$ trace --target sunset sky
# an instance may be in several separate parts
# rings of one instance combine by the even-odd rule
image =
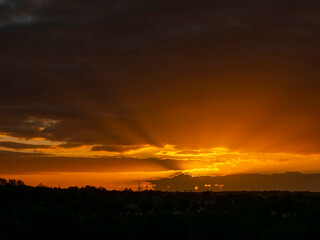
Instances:
[[[222,175],[240,173],[270,173],[292,171],[307,173],[319,173],[320,167],[320,1],[316,0],[250,0],[237,1],[221,0],[67,0],[0,0],[0,177],[22,179],[26,184],[37,185],[41,183],[51,186],[102,186],[111,189],[135,188],[139,181],[172,176],[182,173],[198,176],[205,175]]]

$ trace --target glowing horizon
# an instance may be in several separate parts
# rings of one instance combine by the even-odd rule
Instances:
[[[122,152],[99,150],[93,150],[97,145],[85,145],[66,148],[60,147],[67,143],[61,142],[53,142],[49,140],[41,139],[23,139],[2,134],[0,137],[0,150],[15,153],[23,153],[38,156],[41,158],[61,159],[65,161],[80,158],[88,159],[80,164],[80,172],[75,171],[69,172],[65,170],[61,167],[60,172],[55,169],[50,170],[50,166],[45,166],[32,173],[33,164],[38,164],[29,159],[29,168],[16,174],[12,168],[9,175],[2,171],[1,175],[10,178],[15,177],[21,179],[34,186],[41,183],[51,186],[62,186],[66,187],[72,185],[83,186],[91,183],[96,186],[100,185],[117,189],[123,189],[127,187],[134,187],[141,180],[141,176],[151,179],[152,178],[156,179],[173,176],[179,173],[189,174],[195,176],[201,176],[205,175],[212,176],[245,173],[268,173],[292,171],[309,172],[318,172],[319,166],[320,154],[273,153],[254,153],[256,152],[244,153],[234,151],[221,147],[197,149],[177,148],[173,145],[166,144],[162,147],[158,147],[150,145],[132,146],[126,146],[127,150]],[[101,170],[104,161],[110,161],[109,157],[113,159],[113,166],[117,165],[116,160],[120,161],[124,158],[145,160],[145,164],[134,167],[129,165],[125,166],[122,165],[117,168],[105,169]],[[161,162],[171,161],[175,162],[174,166],[170,169],[152,162],[148,163],[152,159],[157,159]],[[13,144],[12,148],[1,146],[1,143],[21,143],[20,149],[13,149],[18,146]],[[91,159],[99,159],[99,163],[96,163]],[[89,173],[85,170],[89,165],[90,167]],[[16,163],[13,167],[14,169],[20,164]],[[133,161],[133,165],[138,164]],[[44,146],[42,149],[38,146]]]

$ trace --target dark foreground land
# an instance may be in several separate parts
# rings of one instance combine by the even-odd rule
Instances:
[[[129,190],[125,191],[109,191],[92,187],[63,189],[40,187],[31,187],[16,183],[0,185],[0,239],[160,239],[292,239],[319,239],[320,233],[320,193],[296,192],[207,192],[200,193],[192,192],[165,192],[153,191],[133,192]]]

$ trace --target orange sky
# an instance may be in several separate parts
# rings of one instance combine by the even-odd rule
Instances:
[[[173,145],[165,145],[161,147],[149,145],[135,146],[135,148],[122,151],[108,151],[104,150],[92,151],[95,146],[86,145],[68,148],[63,148],[60,142],[53,142],[42,139],[24,139],[12,137],[5,135],[0,135],[0,145],[8,145],[0,149],[2,151],[1,176],[8,178],[17,178],[22,179],[28,184],[37,186],[40,182],[46,185],[66,187],[75,185],[80,186],[90,185],[101,186],[111,189],[137,188],[139,182],[171,176],[181,173],[189,174],[194,176],[213,175],[211,176],[244,173],[268,173],[292,171],[309,172],[318,172],[319,166],[320,154],[274,153],[232,151],[227,148],[206,148],[198,149],[178,148]],[[15,143],[16,149],[9,147],[9,143]],[[17,144],[21,144],[21,148],[17,149]]]
[[[221,175],[252,172],[265,173],[293,171],[320,172],[320,133],[319,28],[319,2],[311,0],[292,3],[288,0],[280,0],[228,2],[220,0],[197,3],[193,1],[133,1],[36,1],[26,0],[23,4],[0,1],[0,84],[0,177],[21,179],[29,184],[36,185],[41,182],[50,186],[99,185],[115,189],[137,186],[137,182],[147,179],[166,177],[182,172],[194,175]]]

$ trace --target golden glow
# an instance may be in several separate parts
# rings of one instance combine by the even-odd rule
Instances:
[[[3,141],[9,141],[26,144],[43,145],[48,145],[61,144],[64,142],[54,141],[50,141],[43,138],[33,138],[29,139],[16,137],[10,136],[6,134],[0,132],[0,142]]]
[[[53,187],[59,187],[66,188],[72,186],[87,186],[85,185],[100,187],[104,187],[109,190],[123,190],[126,188],[130,188],[134,190],[138,190],[139,185],[143,182],[144,184],[148,184],[148,179],[153,179],[165,177],[169,177],[175,173],[171,171],[151,172],[135,171],[137,172],[110,172],[106,173],[88,172],[81,172],[83,173],[75,172],[47,172],[35,174],[2,174],[1,177],[7,179],[19,179],[23,180],[25,184],[33,186],[37,186],[41,183],[46,186]],[[154,186],[148,185],[150,190]]]
[[[91,184],[107,186],[111,184],[111,180],[101,180],[111,178],[116,182],[121,182],[120,179],[130,185],[130,181],[143,180],[140,178],[160,178],[173,175],[179,173],[185,173],[193,176],[210,175],[223,175],[239,173],[259,172],[264,173],[292,171],[308,172],[320,170],[320,154],[269,153],[242,152],[234,151],[224,147],[191,149],[182,147],[179,148],[171,144],[167,144],[161,147],[146,144],[127,148],[128,150],[120,152],[114,151],[93,151],[92,148],[99,145],[84,145],[76,147],[66,148],[63,147],[64,142],[56,142],[47,140],[42,138],[24,139],[1,134],[0,137],[0,142],[7,141],[29,145],[43,145],[47,147],[43,148],[31,148],[19,149],[0,147],[1,150],[23,153],[39,153],[49,155],[46,157],[67,157],[70,159],[77,157],[88,158],[88,161],[81,162],[91,168],[89,173],[66,172],[48,172],[48,170],[26,175],[20,174],[24,180],[28,179],[31,184],[35,184],[41,181],[49,185],[57,185],[57,180],[53,180],[59,175],[63,176],[65,187],[69,184]],[[97,171],[89,159],[102,158],[100,157],[116,158],[121,162],[121,158],[134,159],[142,161],[139,166],[140,172],[136,171],[137,167],[133,168],[132,165],[123,165],[113,168],[105,168],[105,174],[101,173],[97,165]],[[175,163],[175,167],[171,169],[167,169],[163,166],[152,163],[147,159],[157,159],[164,162],[169,160]],[[121,184],[110,185],[120,190]],[[215,187],[221,188],[224,186],[215,184]],[[14,177],[22,179],[18,174]],[[210,184],[204,186],[210,188]],[[115,160],[113,164],[118,164]]]
[[[41,138],[33,139],[23,139],[0,134],[0,141],[10,141],[32,145],[43,145],[50,146],[47,148],[25,149],[18,150],[0,147],[3,150],[28,153],[41,153],[56,157],[85,157],[89,158],[106,157],[123,157],[139,159],[157,158],[160,159],[171,159],[179,162],[180,172],[189,173],[193,175],[214,174],[226,174],[257,171],[261,172],[278,171],[307,171],[319,168],[319,164],[320,154],[309,154],[309,155],[286,153],[242,153],[230,150],[222,147],[197,149],[177,148],[173,145],[166,144],[162,147],[158,147],[150,145],[142,145],[135,149],[122,152],[100,151],[92,151],[92,148],[97,145],[85,145],[69,148],[64,148],[60,146],[64,142],[53,142]]]

